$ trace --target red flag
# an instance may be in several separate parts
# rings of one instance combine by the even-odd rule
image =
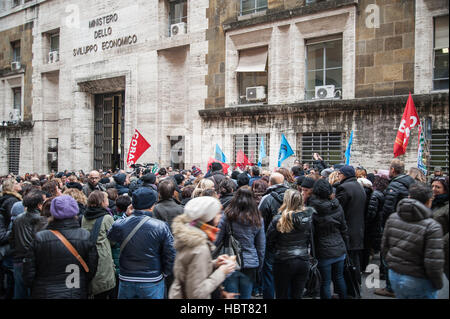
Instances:
[[[130,166],[136,163],[136,162],[145,151],[151,146],[140,133],[137,129],[136,129],[132,139],[130,143],[130,145],[127,158],[127,163],[128,167],[132,167]]]
[[[398,131],[394,146],[394,157],[396,157],[405,154],[407,146],[409,141],[410,133],[411,129],[420,124],[419,119],[412,97],[410,92],[408,99],[405,109]]]
[[[223,168],[223,172],[226,176],[228,173],[228,168],[231,166],[218,160],[214,158],[210,157],[207,166],[207,170],[210,170],[210,168],[213,162],[217,162],[221,164]]]
[[[242,169],[245,169],[246,166],[251,164],[250,163],[248,160],[248,159],[242,150],[240,150],[237,152],[236,159],[236,165]]]

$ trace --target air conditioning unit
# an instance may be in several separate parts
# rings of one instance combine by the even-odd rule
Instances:
[[[48,162],[52,163],[57,161],[57,152],[48,152],[47,155]]]
[[[246,100],[249,101],[255,101],[262,100],[266,99],[265,87],[263,86],[259,86],[255,87],[247,87],[246,90]]]
[[[327,85],[323,86],[316,86],[315,89],[315,99],[331,99],[335,97],[335,86],[333,85]]]
[[[54,63],[59,61],[59,51],[53,51],[49,52],[49,63]]]
[[[182,23],[172,24],[170,28],[171,34],[171,36],[174,36],[180,34],[186,34],[187,32],[187,24],[184,22],[180,22]]]
[[[21,69],[21,63],[19,61],[15,61],[11,63],[11,69],[12,71],[16,71]]]

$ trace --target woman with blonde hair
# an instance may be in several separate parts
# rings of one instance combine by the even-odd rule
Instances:
[[[86,212],[87,198],[85,194],[80,190],[76,188],[69,188],[64,191],[63,195],[68,195],[75,199],[78,204],[79,208],[78,219],[80,222],[80,226],[81,224],[81,217],[84,216],[85,212]]]
[[[283,203],[279,210],[279,214],[274,217],[267,231],[267,249],[274,254],[274,258],[273,271],[276,295],[276,299],[301,299],[302,297],[309,271],[309,254],[308,250],[310,243],[311,233],[312,217],[315,210],[310,207],[304,207],[302,195],[299,191],[292,189],[288,189],[284,194],[284,198]]]
[[[192,194],[192,198],[195,198],[201,196],[201,194],[204,190],[209,189],[214,189],[215,191],[215,186],[213,181],[208,179],[202,178],[204,179],[201,179],[194,190]]]

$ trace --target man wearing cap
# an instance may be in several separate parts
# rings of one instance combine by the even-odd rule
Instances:
[[[309,177],[305,177],[302,182],[301,185],[301,191],[303,199],[304,204],[305,206],[309,206],[309,200],[312,194],[315,181],[315,180]]]
[[[169,227],[166,223],[151,217],[152,213],[152,208],[157,200],[157,193],[149,188],[143,187],[134,192],[132,196],[132,205],[134,209],[132,215],[125,219],[120,219],[115,222],[108,233],[108,238],[113,241],[123,245],[125,240],[129,238],[126,244],[121,250],[119,262],[120,267],[118,299],[163,299],[165,291],[164,278],[172,274],[172,269],[175,256],[175,251],[173,245],[173,238]],[[135,230],[134,236],[128,236]],[[136,227],[142,222],[140,228]],[[144,217],[147,221],[143,222]]]
[[[434,168],[434,170],[433,174],[430,175],[427,182],[432,183],[433,180],[437,177],[445,176],[444,175],[442,168],[443,167],[437,166]]]
[[[87,184],[83,186],[83,193],[87,196],[85,197],[89,197],[90,193],[95,190],[106,191],[106,189],[103,185],[99,183],[100,179],[100,173],[94,170],[89,173],[88,178],[88,182]]]
[[[362,248],[364,250],[364,218],[366,203],[366,194],[362,186],[357,181],[354,166],[346,165],[339,169],[339,175],[340,183],[336,190],[336,197],[339,201],[343,209],[348,229],[349,241],[347,249],[349,257],[352,263],[356,267],[359,283],[361,284],[360,256]]]

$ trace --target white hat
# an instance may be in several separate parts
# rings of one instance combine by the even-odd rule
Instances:
[[[209,196],[204,196],[198,197],[192,199],[186,204],[184,208],[184,212],[190,220],[199,220],[204,222],[208,222],[214,219],[221,210],[222,206],[219,200],[213,197]]]

